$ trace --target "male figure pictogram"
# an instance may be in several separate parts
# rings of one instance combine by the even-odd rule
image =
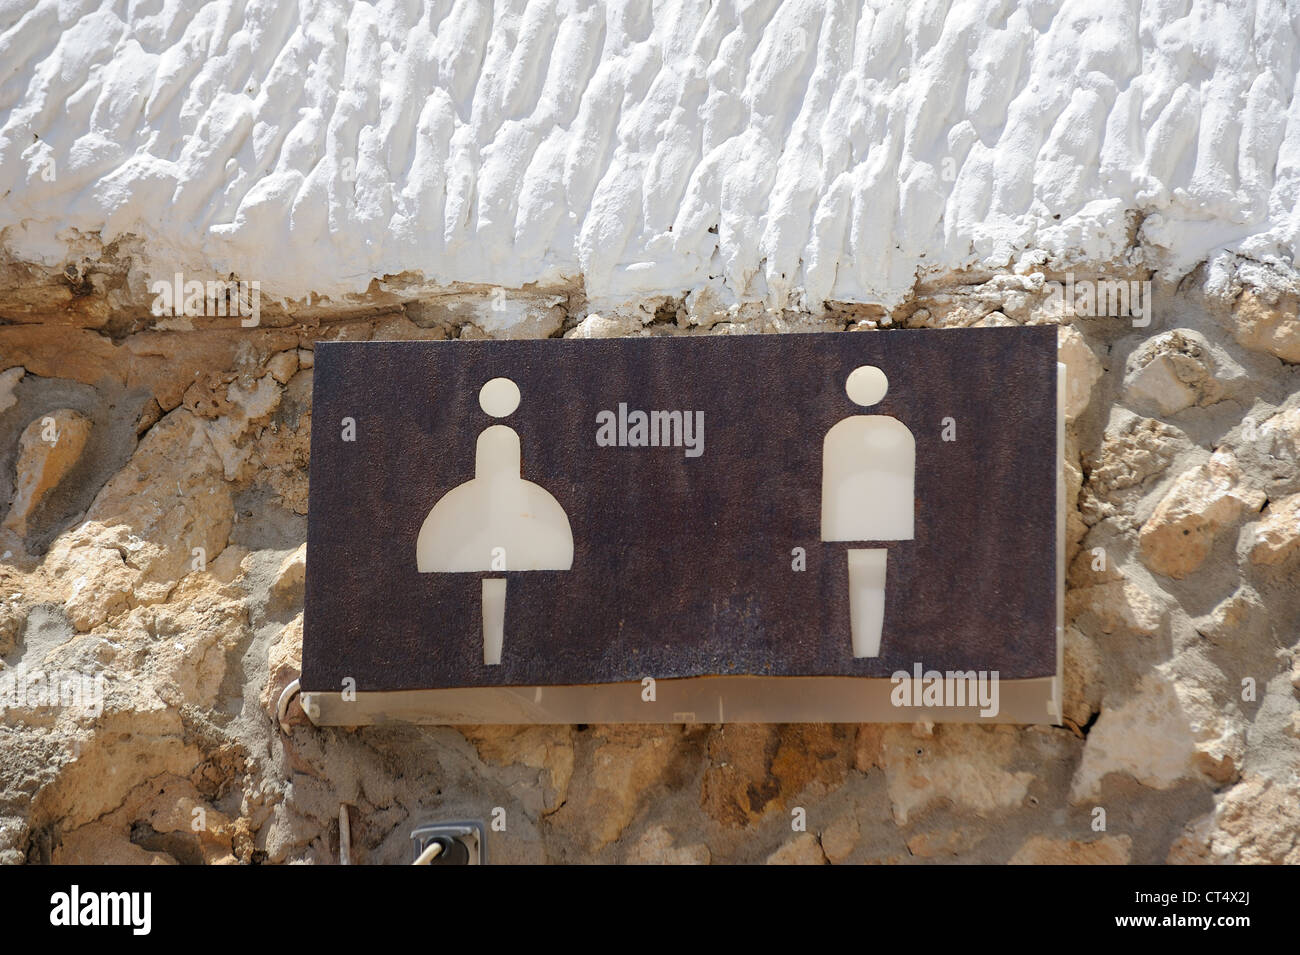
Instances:
[[[822,541],[874,542],[912,540],[914,536],[915,439],[905,424],[886,415],[855,415],[839,421],[826,434],[823,445],[821,532]],[[851,642],[855,658],[879,656],[884,614],[887,549],[883,548],[853,548],[848,551]],[[860,366],[849,375],[845,388],[850,399],[863,407],[878,403],[886,394],[889,380],[876,366]]]
[[[476,442],[475,478],[448,491],[432,508],[422,525],[417,541],[417,567],[420,572],[492,572],[571,569],[575,545],[567,516],[558,501],[541,486],[521,478],[520,436],[508,426],[497,424],[482,430]],[[483,578],[482,585],[484,664],[499,664],[504,640],[506,578]],[[479,404],[487,414],[501,419],[518,408],[521,393],[513,381],[496,377],[481,387]]]

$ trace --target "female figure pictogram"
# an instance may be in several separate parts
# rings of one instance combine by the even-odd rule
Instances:
[[[492,572],[572,569],[574,542],[568,518],[559,502],[541,486],[521,478],[520,440],[517,432],[499,423],[483,430],[477,440],[474,478],[448,491],[434,506],[423,523],[417,539],[417,567],[420,572]],[[504,640],[506,579],[501,577],[482,580],[484,664],[499,664]],[[506,417],[518,407],[521,393],[513,381],[497,377],[483,385],[479,397],[481,409],[496,418]]]

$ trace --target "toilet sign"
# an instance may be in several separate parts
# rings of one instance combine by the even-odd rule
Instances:
[[[1055,328],[1031,327],[805,335],[649,338],[594,341],[319,343],[315,356],[303,689],[319,722],[354,724],[393,718],[438,722],[736,721],[974,719],[1045,723],[1057,719],[1061,588],[1060,423]]]

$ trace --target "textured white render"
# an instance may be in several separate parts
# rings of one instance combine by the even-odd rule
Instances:
[[[1300,101],[1296,94],[1300,4],[1271,0],[813,2],[809,0],[438,2],[24,2],[0,3],[0,230],[8,258],[61,268],[80,235],[139,236],[145,274],[165,278],[178,269],[240,274],[274,297],[362,292],[374,277],[413,271],[430,283],[584,284],[594,305],[715,287],[723,301],[760,300],[774,306],[813,307],[826,300],[897,303],[921,276],[961,269],[1050,268],[1142,259],[1174,275],[1223,249],[1291,266],[1300,222]]]

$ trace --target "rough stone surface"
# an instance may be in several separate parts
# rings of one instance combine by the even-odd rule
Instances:
[[[1249,290],[1242,296],[1235,313],[1236,324],[1235,335],[1237,342],[1247,348],[1267,352],[1287,362],[1300,362],[1300,320],[1297,316],[1297,298],[1293,295],[1276,295],[1267,291]]]
[[[353,862],[406,863],[413,827],[439,818],[483,819],[491,858],[505,863],[1300,863],[1300,339],[1293,75],[1300,44],[1287,4],[1013,3],[991,16],[987,4],[467,3],[311,6],[157,3],[6,5],[0,102],[0,682],[38,674],[81,695],[0,694],[0,863],[336,864],[341,806],[351,819]],[[296,699],[279,725],[276,704],[300,671],[315,342],[820,333],[1054,324],[1066,369],[1064,726],[870,725],[315,727]],[[154,279],[259,281],[261,318],[155,313]],[[1143,312],[1066,303],[1061,289],[1142,285]],[[58,420],[64,438],[43,448],[37,422]]]
[[[592,852],[597,851],[616,841],[652,796],[656,788],[664,785],[671,766],[680,757],[680,731],[673,727],[657,727],[649,732],[637,727],[603,726],[597,728],[588,772],[575,784],[570,782],[566,800],[555,812],[554,824]]]
[[[882,760],[894,819],[902,826],[911,817],[940,802],[949,803],[957,809],[983,815],[1018,807],[1026,795],[1034,773],[1011,768],[1017,749],[1015,733],[1006,729],[961,725],[944,725],[929,739],[919,739],[912,733],[893,726],[883,735]]]
[[[1063,717],[1078,727],[1086,726],[1094,713],[1098,712],[1104,691],[1101,657],[1095,643],[1074,626],[1066,627],[1063,660]]]
[[[336,863],[340,804],[350,807],[354,862],[408,862],[410,829],[423,822],[461,816],[505,823],[487,834],[491,858],[505,862],[765,863],[1054,862],[1298,862],[1300,734],[1300,543],[1300,380],[1277,355],[1237,341],[1246,290],[1274,280],[1247,261],[1198,270],[1155,293],[1167,326],[1065,316],[1049,311],[1041,283],[1018,274],[919,288],[902,308],[839,304],[833,311],[771,314],[703,294],[594,315],[581,300],[513,289],[504,301],[536,318],[528,334],[578,337],[826,330],[888,335],[886,328],[1062,321],[1062,358],[1091,383],[1067,424],[1067,588],[1062,727],[969,726],[912,722],[874,725],[471,726],[316,729],[295,701],[280,732],[275,704],[300,670],[313,346],[318,339],[443,339],[495,335],[492,291],[393,302],[384,297],[352,315],[284,314],[275,327],[242,328],[194,319],[189,329],[122,326],[114,337],[45,320],[0,326],[0,405],[0,526],[0,675],[32,670],[102,679],[98,708],[5,700],[0,725],[0,862]],[[82,457],[46,499],[79,490],[44,543],[14,531],[23,434],[32,421],[65,407],[95,421]],[[1196,399],[1172,412],[1132,382],[1133,372],[1163,361]],[[124,423],[103,425],[99,405],[117,405]],[[121,461],[93,451],[106,434]],[[1092,830],[1096,808],[1106,809],[1106,832]]]
[[[673,837],[663,825],[656,825],[647,830],[630,849],[625,861],[634,864],[708,865],[710,861],[710,853],[708,847],[701,843],[680,847],[674,845]]]
[[[4,525],[21,536],[26,536],[29,518],[50,491],[54,489],[74,467],[87,443],[93,425],[86,417],[71,409],[59,409],[30,423],[19,438],[19,450],[16,468],[16,489]]]
[[[1138,410],[1168,416],[1195,405],[1210,405],[1233,394],[1246,372],[1224,355],[1214,356],[1214,349],[1203,335],[1191,329],[1177,329],[1154,337],[1130,357],[1126,386],[1126,396]]]
[[[1236,458],[1229,450],[1217,450],[1207,463],[1184,473],[1161,501],[1140,531],[1139,540],[1143,560],[1153,571],[1179,580],[1196,571],[1205,561],[1220,531],[1231,527],[1246,514],[1258,511],[1268,499],[1263,491],[1246,485]]]
[[[1067,601],[1067,613],[1076,618],[1086,613],[1095,619],[1104,633],[1125,632],[1143,636],[1153,636],[1158,630],[1162,620],[1161,609],[1155,598],[1134,583],[1123,581],[1111,581],[1095,586],[1078,588],[1071,591]]]
[[[1009,864],[1030,865],[1104,865],[1127,864],[1130,860],[1132,839],[1127,836],[1113,837],[1105,836],[1093,841],[1056,840],[1040,836],[1033,836],[1009,860]]]
[[[1091,504],[1091,510],[1100,511],[1107,516],[1115,511],[1103,512],[1105,505],[1123,505],[1134,495],[1124,493],[1135,489],[1139,491],[1147,481],[1162,474],[1172,463],[1186,438],[1178,429],[1155,419],[1128,416],[1123,423],[1106,431],[1103,443],[1090,468],[1089,492],[1099,499]]]
[[[708,752],[710,763],[704,774],[701,801],[702,809],[721,825],[740,828],[792,807],[797,796],[809,789],[813,793],[824,792],[841,781],[847,772],[849,735],[843,727],[813,724],[788,726],[784,732],[772,725],[735,724],[724,726],[710,741]]]
[[[1144,677],[1136,695],[1127,703],[1104,709],[1088,737],[1088,743],[1073,783],[1073,800],[1080,802],[1099,797],[1103,779],[1110,773],[1127,774],[1145,786],[1157,789],[1168,788],[1194,772],[1196,747],[1191,719],[1182,706],[1177,691],[1171,682],[1152,676]]]
[[[827,858],[815,834],[807,832],[796,836],[768,857],[766,861],[768,865],[827,865]]]
[[[1288,784],[1267,777],[1251,776],[1219,798],[1213,812],[1190,823],[1182,836],[1171,848],[1169,861],[1187,863],[1300,865],[1300,787],[1293,776]]]
[[[1104,372],[1100,362],[1078,329],[1070,325],[1061,325],[1059,332],[1058,358],[1066,367],[1066,396],[1065,413],[1067,420],[1072,421],[1085,411],[1090,401],[1093,387]]]
[[[822,850],[829,861],[834,864],[843,863],[849,858],[857,847],[861,837],[860,827],[855,814],[846,813],[833,821],[821,834],[820,841]]]
[[[18,400],[14,393],[15,387],[25,374],[25,369],[20,366],[16,366],[0,371],[0,413],[4,412],[15,405]]]
[[[1300,493],[1269,504],[1254,532],[1255,543],[1251,551],[1251,560],[1258,564],[1275,565],[1288,560],[1300,549]]]

